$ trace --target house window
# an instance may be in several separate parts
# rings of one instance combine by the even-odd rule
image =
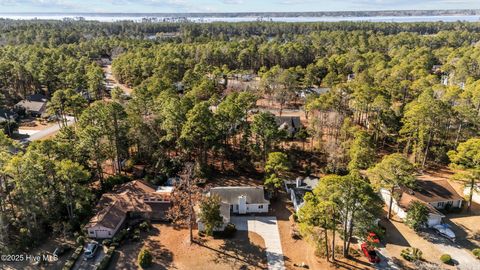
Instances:
[[[94,231],[90,231],[89,233],[93,235],[94,233]]]
[[[108,235],[111,236],[111,232],[109,230]]]
[[[259,205],[258,208],[259,209],[263,209],[263,205]]]
[[[442,208],[444,207],[445,203],[446,202],[438,202],[437,205],[437,207]]]

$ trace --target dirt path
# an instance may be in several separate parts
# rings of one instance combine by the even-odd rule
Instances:
[[[133,89],[123,84],[122,84],[113,76],[112,69],[111,65],[107,65],[103,67],[103,68],[106,80],[106,85],[107,89],[112,89],[115,87],[120,87],[127,95],[131,95],[133,91]]]

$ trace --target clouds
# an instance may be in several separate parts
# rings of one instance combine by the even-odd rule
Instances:
[[[0,0],[0,12],[119,12],[129,13],[140,12],[144,13],[151,12],[205,12],[209,11],[220,12],[260,12],[277,11],[282,12],[297,11],[372,10],[411,9],[459,9],[480,8],[480,0],[341,0],[343,1],[335,0]]]

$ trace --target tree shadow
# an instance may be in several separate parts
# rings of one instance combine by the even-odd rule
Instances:
[[[226,239],[223,244],[216,248],[209,246],[206,242],[202,242],[195,240],[195,243],[203,247],[216,252],[218,256],[214,259],[214,263],[232,264],[233,262],[234,269],[248,269],[252,267],[255,269],[267,269],[266,264],[266,249],[251,242],[248,236],[248,232],[237,231],[235,237],[231,239]]]
[[[153,260],[153,265],[150,267],[153,269],[159,269],[163,270],[172,269],[177,269],[173,264],[173,252],[167,249],[163,245],[156,241],[150,241],[146,246],[152,254],[154,259]]]
[[[270,210],[268,214],[277,218],[277,220],[285,220],[285,221],[289,220],[290,216],[294,213],[293,208],[289,201],[289,197],[287,196],[286,192],[282,190],[278,193],[277,198],[277,199],[271,201]]]
[[[392,222],[397,222],[399,221],[385,220],[385,221],[381,223],[385,225],[386,231],[385,239],[387,244],[392,244],[404,247],[410,247],[410,245],[399,230],[394,226]]]
[[[346,261],[338,259],[334,260],[336,261],[331,262],[336,268],[347,269],[351,270],[352,269],[362,270],[367,269],[372,269],[372,268],[371,264],[364,262],[355,258],[349,258],[349,260],[346,259]],[[348,262],[351,261],[364,266],[364,267],[352,264]]]

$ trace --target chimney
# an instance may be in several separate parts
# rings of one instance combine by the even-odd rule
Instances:
[[[297,188],[301,187],[303,180],[302,182],[302,177],[297,177],[296,182],[296,186]]]

